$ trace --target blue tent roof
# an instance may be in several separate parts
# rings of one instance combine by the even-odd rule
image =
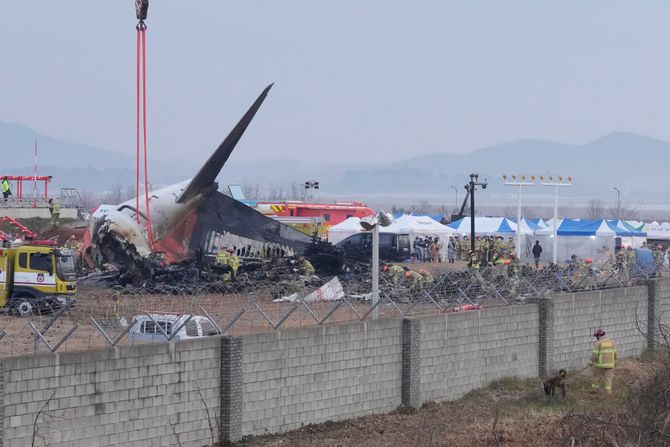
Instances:
[[[580,221],[564,219],[558,229],[558,235],[573,236],[586,236],[595,235],[597,230],[601,227],[601,221],[580,220]]]
[[[515,231],[509,226],[508,219],[503,219],[498,229],[498,232],[503,233],[514,233]]]
[[[624,222],[601,220],[581,220],[563,219],[558,228],[557,235],[566,236],[582,236],[609,235],[621,237],[645,237],[646,233],[638,231],[629,226],[625,226]],[[553,228],[549,227],[544,229],[538,230],[543,233],[550,234]]]

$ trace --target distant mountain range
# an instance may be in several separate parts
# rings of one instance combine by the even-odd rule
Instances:
[[[134,185],[134,169],[135,161],[132,156],[101,148],[66,141],[51,137],[19,124],[0,122],[0,153],[4,154],[2,162],[2,172],[17,175],[30,175],[34,172],[33,161],[33,149],[36,137],[39,144],[39,174],[52,175],[54,187],[73,187],[94,192],[108,190],[114,185]],[[151,178],[158,184],[171,183],[192,176],[197,168],[197,163],[181,160],[153,160],[150,165],[152,169]]]
[[[449,195],[453,184],[461,191],[471,171],[490,181],[486,196],[493,201],[501,195],[508,196],[514,192],[509,188],[505,188],[501,179],[501,174],[569,175],[574,178],[574,186],[561,194],[570,197],[593,198],[603,196],[611,199],[615,186],[626,192],[627,200],[666,201],[667,170],[670,165],[670,143],[631,133],[611,133],[592,142],[576,145],[540,140],[520,140],[482,148],[463,154],[438,153],[415,156],[404,161],[365,165],[344,160],[319,165],[293,160],[259,160],[253,163],[231,163],[223,168],[221,183],[238,183],[277,184],[314,179],[319,180],[323,191],[332,195],[355,195],[394,194],[405,195],[438,194]],[[70,186],[94,192],[108,190],[115,184],[132,185],[134,181],[134,158],[108,150],[52,138],[20,125],[0,122],[0,153],[5,154],[2,172],[32,174],[32,146],[36,136],[40,140],[40,171],[54,176],[54,186]],[[151,163],[151,177],[155,185],[168,184],[193,176],[199,166],[199,161],[171,160],[156,160]],[[18,157],[9,157],[18,147],[27,152]],[[19,164],[12,160],[25,160]],[[550,191],[542,190],[548,196]]]

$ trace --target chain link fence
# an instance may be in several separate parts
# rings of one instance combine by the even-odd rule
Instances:
[[[374,306],[371,300],[371,272],[333,277],[304,276],[289,274],[277,281],[241,279],[233,282],[185,283],[126,288],[80,286],[74,303],[22,317],[12,308],[0,315],[0,357],[31,355],[39,353],[80,351],[150,342],[167,342],[195,336],[220,334],[235,335],[370,319],[473,310],[481,307],[522,304],[527,298],[562,292],[572,292],[630,286],[644,279],[669,275],[668,266],[661,265],[644,268],[637,266],[630,268],[603,263],[586,267],[565,265],[535,269],[528,266],[499,265],[478,270],[449,270],[433,276],[380,274],[380,299]]]

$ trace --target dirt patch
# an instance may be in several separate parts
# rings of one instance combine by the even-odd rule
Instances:
[[[282,446],[323,447],[366,446],[372,447],[449,446],[531,446],[570,445],[569,434],[564,431],[561,421],[567,416],[575,413],[600,415],[618,412],[625,408],[640,385],[662,364],[648,359],[646,361],[622,360],[616,371],[612,396],[591,395],[591,378],[589,369],[569,372],[567,398],[550,398],[544,394],[539,379],[504,379],[491,384],[485,389],[473,391],[457,401],[440,403],[430,402],[415,410],[400,409],[390,414],[369,416],[345,421],[311,425],[284,434],[247,438],[237,444],[241,447],[275,447]]]

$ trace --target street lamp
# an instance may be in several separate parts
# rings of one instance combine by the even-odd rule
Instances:
[[[470,196],[470,208],[471,230],[470,246],[473,253],[475,252],[475,194],[476,186],[481,186],[482,189],[486,189],[487,185],[486,177],[483,182],[479,182],[479,174],[472,173],[470,176],[470,181],[465,187],[467,192]]]
[[[620,221],[621,217],[621,211],[620,190],[616,187],[612,188],[617,192],[617,217]]]
[[[455,186],[451,185],[450,187],[455,191],[455,210],[459,209],[458,208],[458,190]]]
[[[391,219],[385,213],[381,212],[375,216],[365,217],[360,220],[360,224],[363,230],[372,232],[372,293],[371,300],[373,308],[373,318],[375,319],[379,317],[379,312],[378,308],[379,296],[379,227],[382,226],[386,227],[392,223]]]
[[[557,264],[557,233],[558,223],[557,219],[558,211],[558,195],[559,187],[571,187],[573,178],[569,176],[564,181],[564,177],[560,176],[556,177],[552,176],[547,177],[545,182],[545,176],[540,176],[540,181],[542,186],[551,186],[555,188],[554,207],[553,227],[552,260],[553,264]]]
[[[521,214],[521,191],[524,186],[536,186],[536,177],[533,175],[528,177],[525,175],[512,175],[509,179],[507,175],[502,175],[502,178],[506,186],[517,186],[517,228],[515,236],[515,251],[517,256],[521,256],[521,241],[520,236]]]

